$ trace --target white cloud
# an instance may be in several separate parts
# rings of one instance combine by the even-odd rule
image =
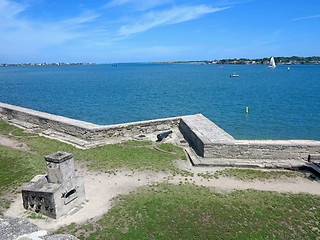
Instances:
[[[24,5],[13,2],[11,2],[7,0],[0,0],[0,18],[1,20],[6,19],[11,19],[13,18],[21,12],[22,12],[27,8]],[[2,23],[3,25],[3,22]]]
[[[68,41],[82,37],[89,32],[80,33],[77,29],[84,27],[86,23],[90,23],[100,16],[93,11],[85,11],[79,16],[60,21],[51,22],[30,20],[30,19],[20,17],[19,13],[23,13],[28,10],[27,6],[7,0],[0,0],[0,52],[3,54],[12,54],[16,53],[27,54],[34,53],[45,48],[50,47],[64,43]]]
[[[72,18],[62,21],[62,23],[68,26],[80,25],[83,24],[87,23],[92,22],[98,18],[101,15],[92,11],[85,11],[84,13],[77,17]]]
[[[130,0],[114,0],[108,3],[117,6],[123,6],[132,13],[128,15],[122,11],[117,12],[116,17],[112,18],[101,10],[91,10],[85,9],[82,5],[80,14],[75,14],[65,19],[55,21],[44,18],[33,18],[33,5],[22,4],[12,0],[0,0],[0,58],[7,59],[13,59],[13,55],[27,60],[30,55],[47,57],[51,54],[62,55],[68,55],[67,51],[73,54],[85,52],[99,54],[116,47],[116,43],[125,39],[133,34],[143,32],[155,27],[160,26],[181,23],[202,17],[208,14],[226,9],[227,8],[213,8],[205,5],[173,7],[169,9],[168,3],[174,0],[142,0],[138,1]],[[164,53],[166,48],[173,52],[172,48],[158,46],[152,47],[145,49],[137,49],[136,52],[143,52],[143,50],[153,55]],[[131,6],[135,6],[134,11],[130,10]],[[151,11],[150,8],[161,9]],[[147,11],[142,9],[150,9]]]
[[[320,15],[312,15],[314,16],[309,16],[297,18],[292,19],[292,21],[306,20],[307,19],[320,18]]]
[[[138,20],[132,24],[121,26],[118,32],[120,36],[126,36],[137,33],[146,31],[152,28],[163,25],[167,25],[185,22],[188,21],[199,18],[207,14],[215,12],[221,11],[228,8],[213,8],[203,5],[199,5],[197,6],[175,7],[169,10],[159,11],[151,11],[144,15]]]

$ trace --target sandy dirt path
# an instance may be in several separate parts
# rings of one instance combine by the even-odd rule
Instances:
[[[22,143],[13,138],[9,138],[5,136],[1,135],[0,136],[0,145],[1,145],[13,148],[19,150],[23,151],[30,152],[30,148],[24,143]]]

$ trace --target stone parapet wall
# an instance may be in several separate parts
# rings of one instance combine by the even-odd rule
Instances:
[[[309,154],[320,154],[320,141],[304,140],[236,140],[231,142],[218,142],[214,144],[206,145],[204,147],[204,157],[210,158],[229,159],[250,159],[252,160],[257,159],[280,160],[303,160],[307,161]]]
[[[320,141],[304,140],[236,140],[215,124],[200,114],[196,115],[193,115],[182,117],[179,128],[184,137],[189,143],[197,155],[204,158],[227,159],[246,159],[253,160],[257,159],[276,160],[293,160],[297,159],[302,160],[308,160],[309,154],[320,154]]]
[[[163,131],[178,127],[181,117],[168,118],[146,121],[128,123],[111,125],[98,125],[86,122],[46,113],[24,108],[3,103],[0,103],[0,119],[7,121],[20,126],[43,134],[75,145],[82,148],[86,148],[111,143],[108,141],[112,138],[112,142],[120,142],[122,138],[127,138],[142,134],[146,134]]]

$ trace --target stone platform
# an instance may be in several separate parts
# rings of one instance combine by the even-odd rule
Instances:
[[[84,178],[80,176],[75,176],[74,163],[73,154],[65,152],[57,152],[45,157],[48,175],[38,175],[22,188],[23,205],[25,209],[51,217],[56,219],[68,213],[72,209],[81,204],[85,199]]]
[[[311,170],[320,176],[320,169],[318,164],[320,149],[320,142],[309,140],[237,140],[227,133],[201,114],[181,117],[179,128],[184,137],[188,142],[190,147],[185,150],[193,166],[206,166],[235,167],[281,169],[288,169],[292,170],[305,169]]]

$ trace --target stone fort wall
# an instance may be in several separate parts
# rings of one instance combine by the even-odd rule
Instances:
[[[161,119],[103,126],[46,113],[7,104],[0,102],[0,119],[7,121],[14,124],[40,133],[46,136],[54,138],[77,146],[81,148],[88,148],[123,141],[140,134],[149,134],[161,132],[172,129],[179,129],[183,136],[189,143],[198,156],[205,158],[232,159],[280,159],[289,160],[291,159],[304,160],[308,159],[309,154],[320,154],[320,142],[311,140],[236,140],[231,136],[208,119],[200,114]]]
[[[204,157],[222,159],[242,159],[257,160],[261,159],[272,160],[302,160],[307,161],[310,154],[320,154],[320,141],[304,140],[236,140],[231,142],[222,142],[209,145],[204,147]]]
[[[0,119],[4,120],[27,129],[40,133],[49,137],[58,139],[62,141],[67,142],[82,148],[87,148],[118,142],[140,134],[148,134],[156,132],[163,132],[163,131],[178,127],[181,117],[168,118],[155,120],[144,121],[129,123],[110,125],[98,125],[65,117],[55,115],[24,108],[3,103],[0,103]]]

